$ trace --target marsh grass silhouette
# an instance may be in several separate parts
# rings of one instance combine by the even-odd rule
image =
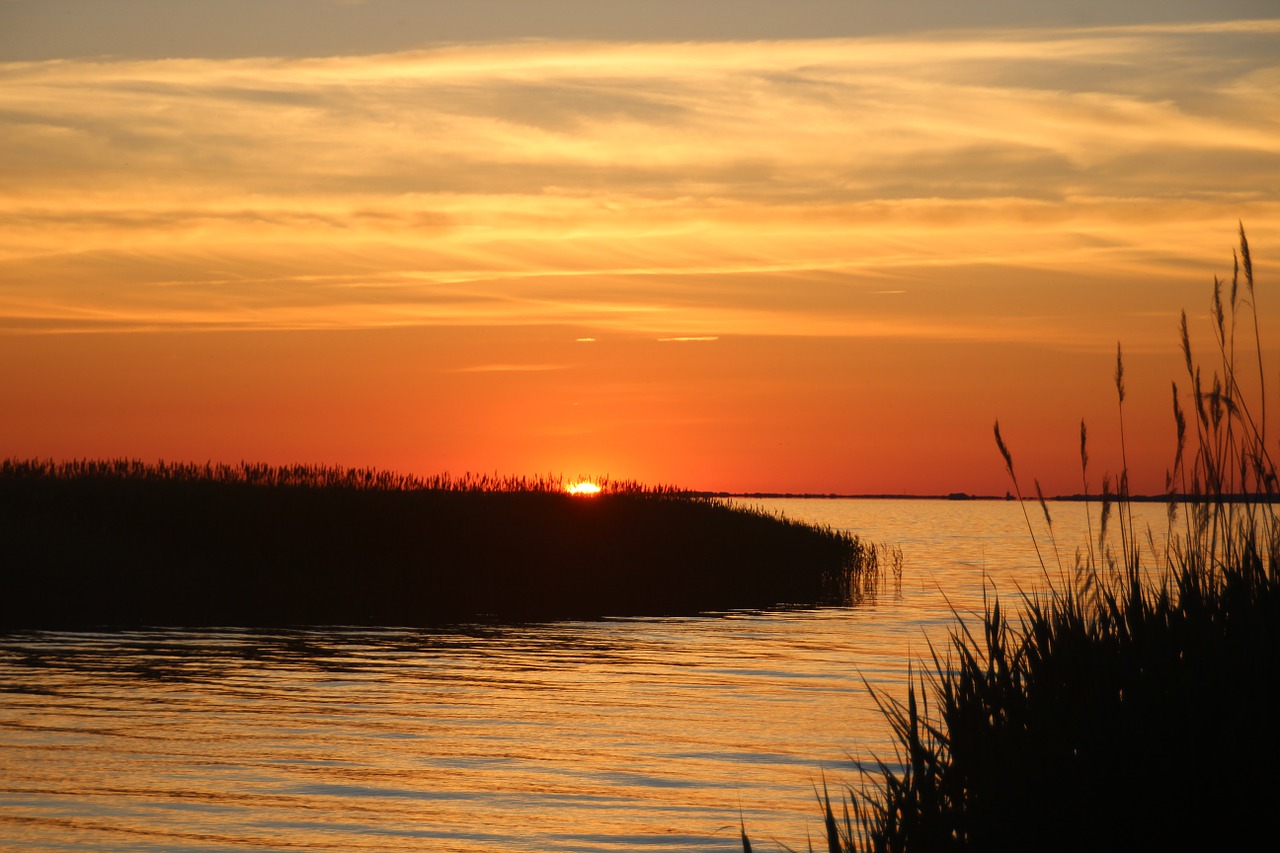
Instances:
[[[1215,278],[1212,317],[1216,362],[1209,382],[1193,357],[1184,311],[1179,334],[1193,399],[1191,431],[1174,385],[1175,461],[1168,474],[1168,547],[1158,556],[1151,532],[1135,529],[1125,462],[1117,479],[1104,478],[1096,543],[1091,534],[1073,569],[1060,571],[1046,591],[1023,596],[1021,613],[1013,616],[992,597],[977,628],[958,618],[945,648],[932,650],[931,672],[909,674],[906,701],[876,695],[896,742],[896,756],[860,766],[860,783],[846,791],[842,821],[834,817],[830,796],[819,797],[831,851],[1238,850],[1274,835],[1280,786],[1280,730],[1275,721],[1275,692],[1280,683],[1280,536],[1276,469],[1267,444],[1265,384],[1250,252],[1242,226],[1231,285]],[[1241,386],[1246,367],[1237,358],[1237,332],[1245,305],[1251,314],[1258,371],[1252,397]],[[1022,496],[1013,458],[997,423],[994,436],[1016,493]],[[1115,376],[1123,443],[1124,370],[1118,349]],[[1089,468],[1087,430],[1082,423],[1080,453],[1086,494]],[[1120,547],[1116,554],[1107,535],[1113,513]],[[1037,483],[1037,496],[1052,535],[1052,522]],[[1042,570],[1052,578],[1038,542]]]
[[[602,493],[587,499],[567,495],[561,478],[441,477],[426,480],[373,470],[298,466],[147,465],[131,460],[54,463],[10,460],[0,464],[0,558],[3,562],[0,627],[369,625],[416,626],[471,619],[526,620],[691,613],[793,604],[843,603],[862,595],[881,573],[877,549],[848,534],[805,525],[664,487],[605,480]]]

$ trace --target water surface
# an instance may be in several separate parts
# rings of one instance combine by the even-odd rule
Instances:
[[[907,664],[944,638],[955,611],[972,613],[994,589],[1007,600],[1045,581],[1016,502],[766,500],[754,505],[902,546],[903,582],[859,607],[514,626],[464,626],[434,631],[331,629],[281,632],[159,630],[104,634],[37,632],[0,636],[0,849],[56,851],[488,851],[736,851],[739,814],[762,850],[773,839],[804,850],[806,832],[820,838],[813,786],[857,781],[849,756],[893,755],[888,733],[865,684],[901,697]],[[1052,504],[1064,564],[1087,534],[1081,505]],[[1156,531],[1164,529],[1163,506],[1137,507]]]

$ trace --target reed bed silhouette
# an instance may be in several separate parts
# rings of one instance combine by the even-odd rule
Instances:
[[[996,422],[995,441],[1024,512],[1037,505],[1048,524],[1049,542],[1037,541],[1028,513],[1027,526],[1049,583],[1045,591],[1025,594],[1015,616],[992,597],[977,627],[957,618],[945,648],[933,650],[924,671],[909,675],[906,701],[876,695],[896,742],[896,754],[858,765],[860,780],[835,807],[825,787],[818,797],[829,851],[1221,850],[1245,848],[1274,837],[1280,793],[1280,737],[1274,696],[1280,684],[1280,531],[1276,513],[1277,475],[1268,440],[1266,388],[1251,254],[1242,225],[1232,278],[1214,281],[1211,322],[1214,339],[1209,368],[1194,359],[1184,311],[1179,331],[1192,404],[1187,412],[1175,382],[1172,403],[1178,444],[1167,477],[1167,548],[1157,551],[1154,531],[1137,529],[1132,516],[1127,461],[1116,478],[1104,477],[1096,520],[1073,565],[1062,569],[1048,505],[1035,482],[1034,499],[1024,497],[1012,454]],[[1122,449],[1125,393],[1123,354],[1118,348],[1115,377]],[[1085,494],[1090,492],[1087,429],[1082,422],[1080,452]]]
[[[602,479],[600,494],[584,498],[566,494],[564,478],[471,475],[418,478],[379,470],[310,466],[147,464],[134,460],[6,461],[0,467],[0,629],[228,625],[259,627],[329,624],[417,626],[472,620],[532,620],[699,613],[709,611],[845,603],[866,595],[881,575],[880,551],[847,533],[817,528],[669,487]]]
[[[608,477],[580,477],[572,481],[557,473],[532,476],[466,473],[454,476],[448,472],[426,477],[369,467],[351,467],[311,464],[274,465],[244,462],[234,464],[209,462],[201,463],[161,461],[152,464],[136,459],[23,460],[5,459],[0,462],[0,477],[7,479],[100,480],[122,480],[161,482],[188,481],[258,485],[388,491],[507,492],[563,493],[568,483],[587,479],[600,487],[601,492],[678,496],[688,496],[694,493],[669,485],[651,485]]]

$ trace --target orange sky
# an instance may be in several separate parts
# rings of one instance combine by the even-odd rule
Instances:
[[[1168,382],[1181,378],[1177,313],[1186,307],[1199,350],[1209,347],[1208,302],[1213,275],[1229,276],[1237,220],[1247,227],[1257,264],[1269,372],[1280,368],[1280,296],[1270,291],[1270,259],[1280,257],[1280,19],[1098,26],[1046,25],[778,38],[466,40],[344,55],[191,55],[22,56],[0,65],[0,390],[0,455],[368,464],[405,471],[600,474],[709,489],[888,493],[1003,492],[1007,483],[990,431],[997,416],[1026,480],[1038,475],[1048,492],[1078,492],[1078,421],[1089,420],[1096,483],[1119,465],[1112,374],[1117,339],[1126,347],[1130,460],[1137,489],[1159,490],[1174,448]],[[4,0],[0,16],[22,25],[23,0]]]

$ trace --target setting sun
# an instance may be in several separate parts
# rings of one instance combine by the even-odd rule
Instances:
[[[595,496],[601,492],[601,487],[595,483],[583,481],[584,482],[577,482],[567,486],[566,490],[569,494],[579,496]]]

